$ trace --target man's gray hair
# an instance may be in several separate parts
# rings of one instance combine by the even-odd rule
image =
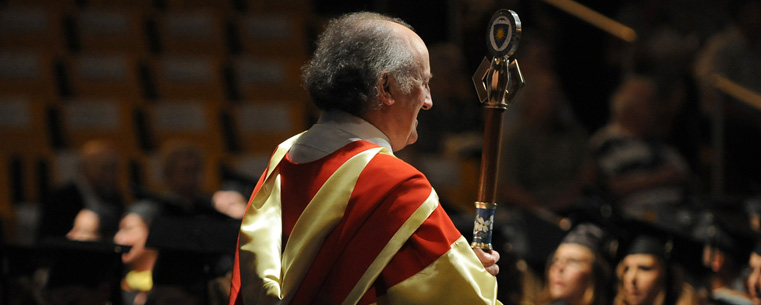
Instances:
[[[376,107],[380,107],[379,94],[376,85],[378,80],[388,74],[396,80],[404,93],[409,93],[415,84],[422,78],[419,65],[408,45],[393,30],[387,22],[394,22],[411,29],[410,25],[401,20],[376,13],[360,12],[344,15],[329,22],[325,30],[318,38],[317,47],[312,60],[303,67],[303,84],[317,107],[323,110],[342,110],[358,116]]]

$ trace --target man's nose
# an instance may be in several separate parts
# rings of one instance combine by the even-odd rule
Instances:
[[[427,110],[431,109],[433,105],[432,99],[430,95],[429,93],[425,100],[423,104],[422,109]]]

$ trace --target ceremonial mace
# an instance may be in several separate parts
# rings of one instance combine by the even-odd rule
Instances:
[[[487,30],[487,46],[492,56],[491,60],[484,58],[475,73],[473,79],[480,102],[485,107],[485,121],[480,172],[478,197],[475,203],[476,209],[474,225],[474,237],[470,247],[491,250],[491,246],[494,215],[497,204],[496,197],[497,172],[501,147],[502,123],[503,113],[513,101],[516,95],[525,83],[518,64],[517,60],[508,58],[514,53],[518,46],[521,34],[521,23],[517,14],[511,10],[501,9],[493,15]]]

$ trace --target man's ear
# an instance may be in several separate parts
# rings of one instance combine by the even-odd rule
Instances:
[[[391,81],[390,77],[388,73],[384,73],[378,80],[376,85],[379,95],[380,101],[387,106],[393,104],[394,100],[390,89],[391,85]]]

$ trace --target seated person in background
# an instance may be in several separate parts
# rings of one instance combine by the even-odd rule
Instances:
[[[130,207],[121,220],[119,230],[114,237],[114,243],[124,245],[131,246],[130,251],[122,255],[122,261],[125,265],[126,274],[122,280],[121,285],[124,305],[142,305],[147,302],[149,293],[153,287],[152,270],[158,254],[156,250],[145,248],[145,243],[148,236],[150,222],[159,210],[152,204],[148,203],[136,203]]]
[[[652,79],[641,76],[628,76],[611,97],[611,121],[593,135],[590,143],[597,184],[601,190],[625,216],[658,223],[676,230],[686,226],[680,217],[680,212],[687,200],[689,169],[686,162],[678,152],[669,145],[658,140],[654,135],[654,131],[659,125],[655,123],[658,117],[660,96],[656,84]]]
[[[544,232],[530,231],[529,227],[542,223],[558,224],[563,213],[568,211],[581,198],[585,179],[581,179],[583,165],[586,160],[588,134],[576,119],[565,98],[556,75],[550,69],[533,70],[530,80],[520,94],[513,113],[518,115],[513,120],[507,119],[503,139],[498,176],[498,202],[502,205],[497,209],[494,223],[500,227],[499,231],[509,243],[512,253],[526,260],[532,268],[522,271],[525,276],[540,278],[546,263],[546,257],[557,245],[561,232],[554,238],[547,238]],[[538,280],[535,285],[523,284],[532,289],[524,295],[541,295],[541,284]],[[534,45],[538,51],[542,50],[541,45]]]
[[[98,214],[99,224],[99,235],[109,241],[118,228],[119,218],[124,208],[124,200],[122,192],[119,187],[119,155],[117,150],[108,142],[94,140],[84,144],[79,153],[78,170],[76,177],[70,182],[59,187],[47,194],[43,195],[41,207],[41,216],[37,232],[39,239],[51,237],[64,237],[70,230],[78,214],[85,208]]]
[[[50,304],[108,304],[118,301],[118,283],[114,281],[122,270],[122,264],[118,261],[119,253],[113,242],[103,236],[101,228],[101,213],[96,209],[83,208],[77,215],[72,228],[65,236],[70,241],[53,239],[41,241],[41,248],[35,255],[39,255],[45,263],[36,271],[46,275],[43,293],[50,300]],[[34,257],[29,260],[39,262],[40,258]],[[121,242],[126,246],[132,243]]]
[[[161,146],[161,176],[163,180],[164,188],[159,193],[157,198],[161,206],[161,216],[188,216],[217,214],[211,203],[211,196],[205,192],[203,183],[204,163],[204,153],[198,146],[190,142],[179,140],[170,140]]]
[[[697,299],[691,286],[685,282],[680,269],[669,259],[671,250],[667,248],[667,243],[657,237],[645,235],[639,235],[631,244],[628,249],[627,254],[618,265],[616,272],[618,279],[617,293],[614,299],[614,305],[697,305]]]
[[[609,285],[611,277],[610,266],[605,256],[605,247],[606,239],[605,234],[601,228],[595,225],[587,223],[582,223],[573,228],[565,237],[552,256],[547,269],[547,279],[544,304],[581,305],[607,305]]]
[[[510,205],[515,205],[530,209],[548,209],[552,211],[563,210],[581,196],[582,186],[580,177],[582,165],[586,158],[588,134],[575,119],[565,100],[556,76],[550,72],[535,75],[522,93],[519,116],[515,122],[508,126],[505,133],[499,181],[502,185],[500,192],[501,200]],[[557,156],[562,152],[562,157]]]
[[[217,191],[212,195],[204,189],[204,166],[205,158],[204,153],[200,147],[192,142],[181,140],[169,140],[163,144],[160,151],[161,155],[161,175],[163,187],[158,190],[148,190],[138,189],[136,196],[142,200],[152,201],[160,206],[160,216],[176,217],[197,216],[210,216],[222,219],[230,218],[241,219],[247,203],[246,199],[240,193],[233,191]]]
[[[194,143],[182,140],[171,140],[164,143],[161,148],[161,172],[164,188],[150,193],[137,195],[143,200],[155,203],[160,209],[153,222],[152,233],[147,242],[159,251],[153,270],[153,286],[151,298],[155,304],[206,304],[210,298],[209,281],[226,274],[232,269],[232,251],[235,245],[231,244],[227,255],[221,253],[208,242],[206,238],[226,222],[234,221],[234,216],[242,217],[242,211],[236,211],[235,203],[227,202],[221,211],[214,206],[210,192],[204,188],[203,178],[205,161],[204,151]],[[188,228],[184,231],[179,234],[177,228]],[[155,231],[157,224],[162,231]],[[232,231],[230,236],[235,236],[236,232]],[[217,240],[226,239],[220,236]]]

